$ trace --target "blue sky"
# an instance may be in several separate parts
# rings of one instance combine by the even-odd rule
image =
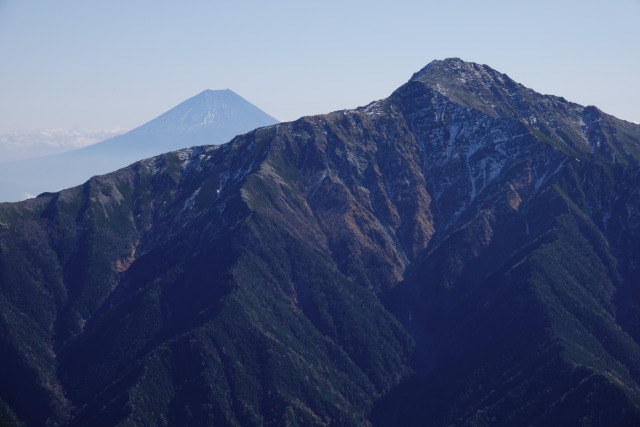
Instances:
[[[563,0],[523,2],[489,0],[411,1],[342,0],[294,1],[114,0],[105,3],[74,0],[0,0],[0,132],[52,129],[101,130],[136,127],[205,89],[231,89],[282,121],[366,104],[387,96],[431,60],[452,57],[487,64],[539,92],[555,94],[584,105],[592,104],[620,118],[640,122],[640,0],[584,1]]]

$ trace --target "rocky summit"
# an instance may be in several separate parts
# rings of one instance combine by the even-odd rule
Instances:
[[[429,64],[386,99],[362,107],[256,129],[221,146],[194,147],[143,160],[117,172],[93,178],[81,186],[18,203],[0,204],[0,415],[6,424],[91,426],[100,425],[510,425],[639,425],[640,413],[640,127],[558,97],[538,94],[487,66],[449,59]]]

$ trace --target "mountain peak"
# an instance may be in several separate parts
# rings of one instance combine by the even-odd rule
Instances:
[[[525,88],[515,82],[505,74],[500,73],[488,66],[471,62],[466,62],[458,58],[450,58],[443,60],[434,60],[421,70],[412,76],[411,81],[418,81],[446,95],[450,92],[457,92],[461,90],[468,92],[476,92],[490,89],[490,87],[499,86],[503,87],[508,86],[514,88]]]
[[[208,89],[183,102],[152,121],[142,126],[141,128],[153,127],[155,129],[164,128],[168,131],[174,132],[180,130],[208,127],[226,127],[229,122],[247,122],[246,131],[253,129],[255,121],[266,125],[278,122],[275,118],[271,117],[236,93],[229,89],[217,90]]]
[[[451,70],[464,68],[472,65],[475,63],[466,62],[461,59],[456,57],[452,57],[441,60],[435,60],[426,65],[426,66],[416,73],[414,74],[414,78],[420,75],[436,70],[447,69]]]
[[[544,136],[543,140],[555,147],[574,157],[587,156],[596,152],[612,161],[635,162],[639,159],[635,149],[624,142],[628,138],[622,138],[613,144],[622,144],[626,147],[614,155],[614,150],[604,143],[607,133],[600,128],[598,123],[603,114],[594,107],[584,107],[557,96],[540,94],[488,66],[462,60],[458,58],[449,58],[444,60],[433,61],[412,76],[408,83],[397,90],[393,96],[404,104],[414,106],[423,105],[426,98],[431,98],[432,105],[437,105],[437,111],[444,111],[447,105],[460,114],[468,114],[456,108],[455,104],[479,114],[474,121],[480,120],[482,116],[489,118],[504,118],[517,122],[530,132]],[[630,134],[635,134],[633,130],[624,130]]]
[[[202,94],[207,94],[226,93],[231,93],[236,94],[232,90],[227,88],[228,89],[205,89],[205,90],[200,93]]]
[[[209,98],[231,96],[239,98],[242,98],[232,90],[227,88],[228,89],[207,89],[201,92],[197,95],[192,98]]]
[[[435,60],[431,62],[419,71],[413,75],[412,80],[420,80],[420,81],[432,79],[435,77],[440,77],[452,79],[468,78],[481,71],[497,73],[496,71],[487,66],[471,62],[467,62],[459,58],[448,58],[443,60]]]
[[[486,65],[463,61],[458,58],[450,58],[443,60],[437,60],[430,63],[421,70],[413,75],[408,84],[422,85],[463,106],[477,110],[494,117],[498,116],[517,117],[522,115],[521,107],[526,104],[539,102],[543,99],[553,98],[568,105],[567,101],[561,98],[538,94],[513,80],[505,74],[501,73]]]

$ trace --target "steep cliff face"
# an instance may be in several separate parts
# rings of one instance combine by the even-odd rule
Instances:
[[[133,422],[145,424],[379,424],[383,425],[636,423],[640,418],[639,204],[640,127],[555,97],[539,95],[490,68],[453,59],[431,63],[388,98],[363,107],[257,129],[220,147],[205,146],[166,154],[88,181],[85,185],[16,204],[0,204],[0,239],[1,369],[0,396],[5,419],[20,419],[29,424],[57,423],[87,425]]]

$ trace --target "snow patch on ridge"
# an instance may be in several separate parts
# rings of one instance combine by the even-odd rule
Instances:
[[[196,199],[201,190],[201,188],[197,188],[192,194],[185,202],[183,206],[183,211],[187,210],[191,210],[194,206],[196,201]]]

